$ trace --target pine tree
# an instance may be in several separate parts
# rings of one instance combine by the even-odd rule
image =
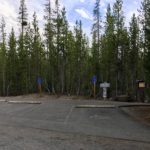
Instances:
[[[66,91],[68,94],[72,94],[76,93],[74,91],[74,87],[75,71],[76,71],[75,68],[75,39],[73,34],[72,31],[68,31],[67,42],[66,57]]]
[[[61,21],[60,36],[61,34],[60,39],[60,75],[61,89],[61,93],[63,94],[65,90],[65,77],[66,71],[65,73],[66,67],[66,56],[67,44],[68,28],[68,24],[66,16],[66,11],[64,7],[61,12]]]
[[[24,48],[24,28],[27,24],[27,16],[28,18],[26,3],[25,5],[25,0],[20,0],[19,15],[18,20],[19,18],[19,22],[21,25],[21,37],[22,35],[21,40],[22,40],[21,44],[22,44],[20,48],[21,48],[22,52]]]
[[[83,87],[85,87],[85,84],[83,83],[84,77],[86,70],[86,66],[85,61],[87,61],[87,48],[88,46],[86,45],[87,43],[85,35],[83,34],[82,23],[81,21],[76,21],[75,32],[74,30],[75,34],[75,44],[74,59],[75,57],[74,62],[75,66],[74,67],[74,75],[75,73],[74,77],[76,77],[72,80],[74,80],[75,90],[75,91],[77,95],[81,94],[81,92],[83,92],[82,86]],[[85,69],[82,69],[83,68]]]
[[[8,81],[7,91],[7,95],[17,95],[18,93],[17,88],[17,84],[18,80],[17,77],[17,73],[18,59],[16,50],[17,48],[16,49],[17,44],[15,35],[13,27],[12,29],[9,37],[8,45],[7,62],[7,81],[8,79],[7,83]]]
[[[122,8],[123,2],[122,0],[116,0],[116,2],[115,2],[113,7],[113,11],[115,22],[116,39],[116,44],[115,49],[116,53],[115,51],[116,67],[115,66],[116,70],[116,96],[120,93],[124,92],[120,89],[122,88],[121,85],[123,85],[123,80],[124,82],[123,77],[124,79],[123,72],[123,57],[124,51],[122,43],[123,41],[124,19]]]
[[[55,62],[55,56],[54,39],[54,20],[51,6],[51,2],[52,1],[48,0],[47,1],[45,5],[45,14],[44,18],[46,22],[45,25],[45,39],[46,37],[45,41],[47,54],[47,65],[46,69],[47,75],[47,82],[46,80],[48,90],[52,91],[52,93],[55,93],[55,89],[54,87],[55,81],[54,83],[55,64],[54,66]]]
[[[130,46],[129,57],[129,61],[128,65],[130,74],[129,74],[131,79],[130,83],[131,83],[130,85],[131,89],[130,89],[132,92],[134,96],[136,92],[135,89],[136,91],[136,80],[138,79],[139,61],[139,32],[138,21],[134,13],[131,19],[129,31],[130,41]]]
[[[43,60],[45,56],[44,49],[43,51],[43,46],[41,38],[39,31],[38,23],[36,13],[34,13],[33,16],[33,20],[32,24],[33,28],[33,39],[32,44],[31,59],[32,60],[31,63],[31,67],[33,68],[32,71],[32,82],[34,83],[33,86],[34,84],[33,88],[37,89],[35,88],[36,86],[36,82],[38,76],[39,78],[39,76],[43,78],[44,80],[45,75],[43,74],[46,74],[42,71],[44,71],[43,68],[44,65],[43,62],[44,64]]]
[[[100,9],[100,0],[96,0],[95,6],[93,12],[94,17],[94,21],[92,31],[93,38],[92,45],[92,60],[93,72],[93,76],[95,73],[96,77],[97,75],[98,81],[102,80],[100,69],[100,53],[101,55],[100,48],[100,40],[101,34],[100,36],[101,24]]]
[[[32,62],[33,62],[31,55],[33,50],[33,29],[31,27],[30,23],[29,23],[26,29],[26,31],[24,35],[24,48],[26,52],[26,66],[27,78],[26,76],[27,80],[26,82],[27,86],[28,92],[35,92],[35,78],[33,78],[33,73],[35,68],[32,66]]]
[[[144,37],[144,64],[146,76],[147,80],[150,80],[150,74],[149,76],[150,70],[150,65],[149,61],[150,55],[150,12],[149,14],[150,10],[150,4],[148,0],[144,0],[142,4],[143,16],[143,21]]]
[[[61,16],[60,5],[58,0],[56,0],[55,3],[55,8],[56,6],[54,13],[55,16],[54,21],[54,34],[55,32],[54,39],[55,39],[54,42],[55,46],[54,51],[55,55],[54,53],[55,57],[54,55],[55,59],[55,74],[54,72],[55,78],[55,87],[56,91],[60,93],[61,91],[60,73],[61,72],[60,68],[61,69],[60,63],[61,51],[61,43],[60,39],[61,33],[61,26],[62,20]]]
[[[24,28],[27,24],[27,9],[25,4],[25,0],[21,0],[20,2],[19,15],[19,21],[21,24],[21,34],[19,35],[18,46],[18,57],[19,61],[18,72],[19,81],[18,86],[20,89],[20,94],[28,93],[28,74],[27,70],[28,66],[27,67],[28,61],[28,55],[27,51],[24,46]]]
[[[101,65],[103,80],[109,82],[111,85],[111,89],[110,91],[112,95],[114,95],[115,87],[115,77],[116,73],[115,69],[116,65],[115,49],[116,41],[114,31],[115,33],[115,22],[113,14],[109,3],[108,5],[106,15],[105,27],[105,31],[102,39],[101,46],[102,47],[101,50]]]
[[[94,35],[95,33],[96,39],[96,41],[98,52],[100,52],[100,32],[101,26],[100,22],[101,24],[100,15],[100,0],[96,0],[95,7],[93,12],[94,16],[94,20],[93,29],[92,28]]]
[[[19,20],[20,24],[21,22],[21,28],[22,30],[21,31],[23,36],[24,30],[24,26],[28,25],[27,24],[27,15],[28,17],[26,5],[25,2],[25,0],[20,0],[19,14],[19,18],[18,16]]]
[[[149,0],[143,0],[142,2],[141,13],[142,19],[141,17],[141,22],[143,27],[142,42],[143,43],[141,48],[143,49],[140,52],[140,59],[142,65],[143,63],[144,69],[142,69],[140,68],[142,73],[144,74],[141,75],[141,79],[146,80],[147,83],[149,83],[150,79],[150,60],[149,62],[150,56],[150,4]],[[149,98],[150,96],[150,92],[149,88],[145,89],[147,90],[146,94]],[[142,98],[143,100],[143,95]]]
[[[0,60],[1,66],[0,64],[1,68],[1,80],[2,78],[1,82],[2,88],[1,91],[2,89],[2,95],[5,96],[6,96],[6,59],[7,61],[6,55],[7,51],[6,44],[6,37],[5,26],[5,22],[4,18],[2,18],[0,28],[1,34],[0,32],[1,36],[0,51]]]

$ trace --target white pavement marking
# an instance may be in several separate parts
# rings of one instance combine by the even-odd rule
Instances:
[[[77,105],[76,108],[115,108],[117,106],[113,105]]]
[[[72,106],[64,121],[64,124],[68,124],[67,123],[73,111],[74,107],[75,106]]]
[[[41,102],[39,101],[8,101],[8,103],[19,104],[41,104]]]
[[[8,101],[4,99],[0,99],[0,102],[6,102]]]
[[[96,119],[105,120],[109,120],[111,118],[108,116],[104,116],[95,115],[88,117],[91,119]]]

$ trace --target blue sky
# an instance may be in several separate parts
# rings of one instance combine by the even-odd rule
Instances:
[[[65,6],[67,12],[67,16],[69,23],[70,27],[74,27],[72,26],[74,25],[76,20],[82,20],[83,24],[83,28],[85,33],[89,36],[90,36],[90,34],[92,25],[93,7],[94,9],[95,0],[59,0],[60,2],[61,7]],[[17,21],[18,14],[20,2],[20,0],[0,0],[0,17],[4,17],[6,22],[7,32],[7,33],[10,32],[11,27],[14,26],[16,32],[18,32],[19,25]],[[29,20],[32,20],[32,16],[35,10],[35,12],[37,12],[39,23],[40,28],[41,32],[42,33],[44,21],[43,19],[44,13],[44,5],[46,1],[47,0],[26,0],[26,3],[28,11],[29,16]],[[136,13],[134,14],[138,15],[137,9],[139,9],[141,4],[141,0],[124,0],[123,6],[124,14],[125,18],[126,16],[126,26],[128,26],[128,22],[129,22],[133,13]],[[115,1],[116,0],[101,0],[101,14],[104,18],[108,3],[112,4],[110,5],[112,6]],[[53,8],[54,6],[55,0],[51,0],[52,6]]]

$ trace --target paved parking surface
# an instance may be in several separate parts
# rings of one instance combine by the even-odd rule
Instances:
[[[129,150],[131,149],[142,150],[150,150],[150,127],[140,123],[126,115],[117,107],[111,108],[76,108],[77,105],[89,105],[87,104],[101,105],[101,103],[97,101],[72,101],[64,100],[60,101],[56,100],[52,100],[50,101],[44,101],[40,104],[13,104],[4,102],[0,102],[0,149],[13,150],[33,150],[45,150],[49,149],[56,150],[108,150],[112,149],[117,150],[125,149]]]

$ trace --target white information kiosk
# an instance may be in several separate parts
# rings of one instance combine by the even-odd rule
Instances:
[[[106,99],[107,97],[107,88],[111,87],[110,86],[110,83],[105,82],[100,84],[100,88],[103,88],[103,98]]]

